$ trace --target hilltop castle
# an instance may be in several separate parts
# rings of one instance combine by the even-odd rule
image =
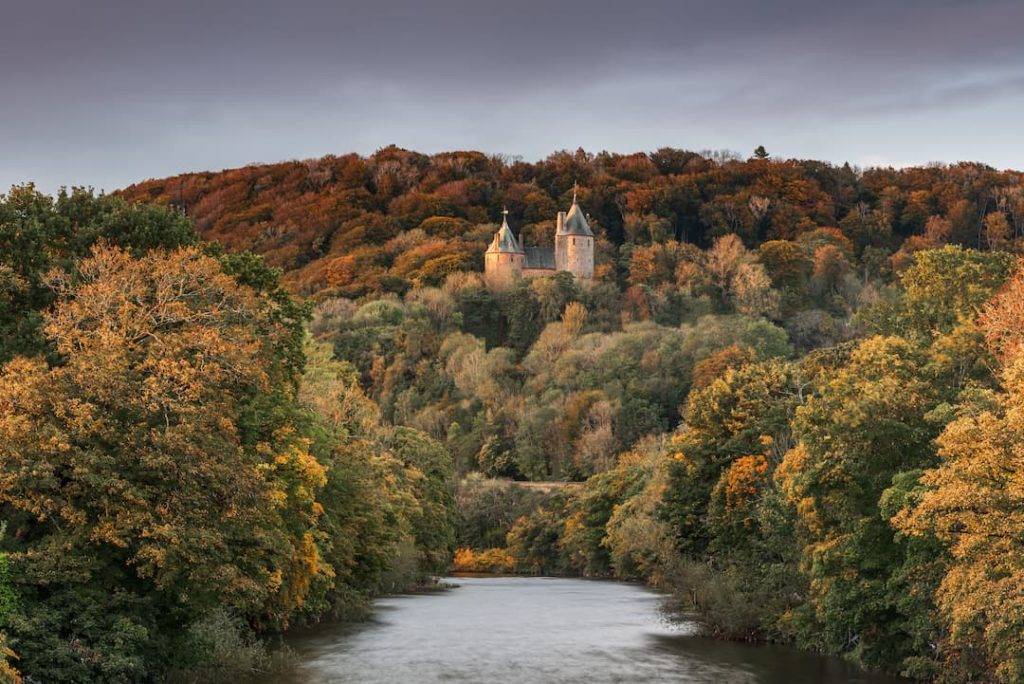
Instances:
[[[525,237],[522,233],[518,241],[507,223],[507,209],[503,213],[503,221],[485,254],[485,280],[492,289],[505,289],[520,279],[552,275],[558,271],[569,271],[579,280],[588,281],[593,277],[594,263],[594,236],[584,215],[577,202],[575,189],[572,204],[568,212],[559,212],[556,219],[554,247],[525,246]]]

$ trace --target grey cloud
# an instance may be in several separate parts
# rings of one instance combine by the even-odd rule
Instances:
[[[0,186],[35,178],[47,189],[72,181],[112,188],[138,179],[181,171],[354,150],[368,152],[391,141],[431,150],[468,146],[534,157],[564,146],[633,150],[662,144],[743,148],[758,139],[777,150],[841,160],[834,155],[868,157],[893,146],[892,159],[915,159],[914,148],[952,160],[966,154],[999,165],[1020,165],[1024,144],[1013,121],[1022,101],[1024,3],[1013,1],[904,0],[899,2],[638,1],[503,2],[456,0],[429,2],[175,2],[43,2],[11,4],[0,16]],[[980,141],[975,127],[961,124],[982,108],[987,132],[1001,132],[1005,142]],[[962,125],[942,149],[923,135],[932,128],[950,131],[957,121]],[[893,130],[910,130],[910,137],[893,138]],[[841,137],[844,145],[814,143]]]

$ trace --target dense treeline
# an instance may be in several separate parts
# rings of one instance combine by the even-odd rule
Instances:
[[[1021,172],[1000,172],[980,164],[863,170],[806,160],[779,161],[756,156],[746,162],[728,154],[701,154],[667,147],[649,154],[559,152],[535,163],[488,156],[478,152],[453,152],[429,155],[389,146],[368,157],[350,155],[177,176],[140,183],[121,192],[127,199],[173,204],[194,218],[199,234],[232,250],[248,250],[264,255],[268,264],[285,270],[285,283],[302,294],[324,293],[350,297],[389,292],[401,295],[414,286],[440,286],[451,272],[482,269],[482,255],[504,205],[516,232],[525,231],[529,244],[551,244],[555,212],[568,207],[574,183],[579,182],[581,203],[597,233],[598,272],[620,284],[657,289],[664,265],[656,255],[646,255],[656,268],[628,277],[634,248],[673,241],[707,247],[718,237],[735,233],[750,248],[771,240],[793,241],[820,227],[838,228],[859,257],[868,248],[894,251],[908,239],[906,252],[948,241],[972,247],[1002,247],[1024,234],[1024,196]],[[840,266],[833,253],[819,256],[819,277]]]
[[[457,568],[641,579],[668,590],[713,633],[725,638],[785,641],[919,679],[1024,682],[1024,555],[1019,536],[1023,440],[1017,426],[1024,279],[1014,255],[1024,250],[1024,176],[972,164],[891,170],[663,150],[635,155],[560,153],[533,164],[462,152],[428,156],[388,147],[367,158],[353,155],[148,181],[109,198],[76,192],[50,199],[18,187],[0,203],[0,396],[0,500],[6,526],[0,565],[0,619],[17,667],[46,679],[132,681],[178,672],[228,673],[231,660],[267,668],[257,635],[298,622],[356,612],[374,594],[410,584],[454,561]],[[596,280],[582,285],[563,273],[494,293],[480,278],[481,257],[503,204],[533,245],[551,241],[552,221],[576,183],[597,236]],[[526,489],[513,481],[560,481]]]
[[[0,610],[8,679],[17,679],[11,665],[34,681],[152,681],[168,677],[204,681],[265,669],[274,659],[254,636],[302,621],[356,614],[377,593],[411,586],[449,563],[453,532],[451,463],[443,447],[415,429],[386,425],[359,386],[357,370],[305,335],[308,310],[280,288],[278,273],[250,254],[224,254],[214,245],[200,244],[188,221],[174,210],[131,205],[77,190],[50,199],[22,186],[0,200],[0,360],[0,507],[4,523],[0,572]]]
[[[1020,304],[1024,277],[1011,254],[950,247],[917,252],[888,295],[860,308],[853,322],[857,337],[802,353],[759,353],[730,337],[701,336],[715,351],[689,369],[689,390],[673,430],[663,432],[656,426],[588,479],[581,488],[558,491],[524,514],[521,496],[472,493],[459,515],[477,520],[486,510],[504,544],[470,526],[462,532],[456,566],[465,569],[575,574],[641,579],[674,592],[682,608],[697,612],[710,632],[731,639],[793,641],[805,648],[847,656],[862,665],[922,679],[950,682],[1024,681],[1024,604],[1017,589],[1024,578],[1018,521],[1024,494],[1019,453],[1024,445],[1014,421],[1024,319]],[[620,380],[635,371],[620,362],[615,367]],[[518,515],[509,525],[495,510]],[[566,322],[550,323],[540,339]],[[646,357],[653,349],[646,344],[635,356]]]
[[[945,491],[951,435],[1008,392],[1002,368],[1017,330],[1005,309],[1021,233],[1021,176],[972,165],[858,172],[817,163],[719,160],[670,151],[634,156],[559,154],[533,165],[462,155],[423,157],[389,148],[368,159],[348,157],[344,164],[365,169],[360,190],[375,198],[386,186],[389,202],[366,205],[303,263],[283,261],[292,287],[317,295],[310,331],[353,366],[387,422],[419,429],[446,446],[464,479],[458,500],[458,568],[640,578],[675,592],[682,607],[698,612],[708,629],[726,638],[778,640],[848,657],[865,666],[945,682],[1024,678],[1015,632],[1023,623],[1016,603],[991,616],[982,606],[1021,579],[1012,533],[993,543],[978,521],[1012,511],[1013,468],[999,486],[976,480],[970,486],[1000,489],[988,512],[980,492]],[[507,201],[531,240],[542,243],[574,177],[599,236],[597,279],[585,287],[563,274],[492,293],[474,271],[497,209]],[[300,164],[171,179],[132,188],[128,195],[161,200],[176,182],[182,193],[174,199],[201,222],[215,213],[208,188],[287,168],[300,177]],[[476,474],[500,478],[585,481],[544,495]],[[267,177],[245,193],[285,193],[289,185]],[[480,167],[451,171],[459,159],[476,158]],[[480,190],[472,199],[449,199],[469,186]],[[961,539],[960,524],[976,530],[972,543]],[[282,230],[279,246],[299,236]],[[379,232],[362,230],[371,215]],[[331,171],[323,187],[342,177]]]

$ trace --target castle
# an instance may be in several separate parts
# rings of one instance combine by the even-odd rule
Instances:
[[[574,189],[572,204],[568,212],[559,212],[556,219],[554,247],[531,246],[526,248],[524,234],[518,241],[507,223],[508,210],[504,210],[503,222],[485,253],[485,280],[492,289],[506,289],[520,279],[552,275],[559,271],[567,271],[586,284],[593,277],[594,263],[594,235],[583,212],[579,207]]]

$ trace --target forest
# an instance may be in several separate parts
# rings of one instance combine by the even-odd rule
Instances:
[[[78,188],[49,197],[26,184],[0,198],[0,641],[8,681],[216,681],[288,666],[268,638],[300,624],[364,616],[374,596],[422,587],[448,569],[635,579],[667,591],[674,605],[722,639],[788,643],[919,681],[1024,682],[1024,288],[1024,174],[973,164],[866,170],[820,162],[670,149],[634,154],[560,152],[534,163],[470,152],[425,155],[389,146],[365,158],[356,154],[146,181],[107,196]],[[597,237],[595,279],[584,284],[563,273],[492,292],[481,279],[482,256],[504,207],[531,244],[551,244],[555,212],[567,208],[574,184]]]

